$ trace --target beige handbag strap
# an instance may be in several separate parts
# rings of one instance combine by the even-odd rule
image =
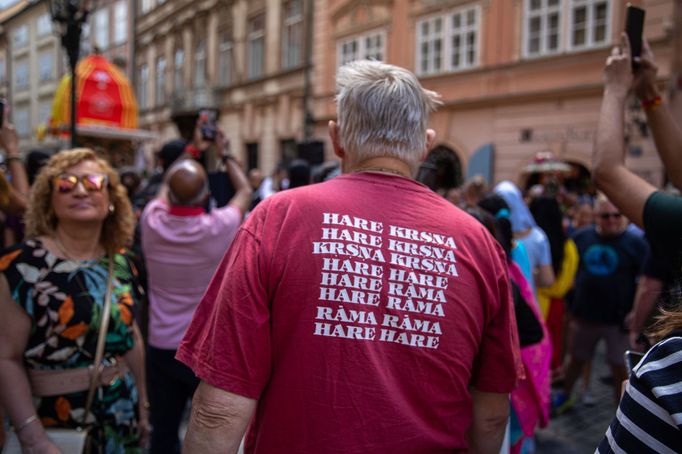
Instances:
[[[102,362],[104,351],[105,343],[111,311],[111,301],[113,289],[113,263],[114,265],[113,253],[109,253],[107,285],[97,344],[95,357],[91,373],[90,385],[86,401],[85,410],[83,417],[83,424],[85,424],[87,416],[90,410],[94,400],[95,393],[100,382],[100,377],[103,367]]]

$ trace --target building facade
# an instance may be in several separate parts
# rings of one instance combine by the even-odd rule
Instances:
[[[11,121],[15,124],[20,140],[20,146],[23,151],[39,148],[46,149],[56,149],[63,144],[49,134],[39,140],[38,129],[47,124],[51,111],[55,93],[62,76],[70,70],[58,35],[55,31],[49,11],[48,0],[40,0],[32,2],[22,0],[0,12],[0,90],[11,106]],[[81,57],[89,54],[97,48],[111,61],[116,63],[132,77],[132,57],[133,53],[132,28],[131,0],[103,0],[90,15],[82,31]]]
[[[322,134],[326,121],[334,117],[334,106],[327,101],[332,97],[334,72],[338,66],[351,59],[372,57],[409,68],[417,74],[425,87],[441,94],[443,105],[431,119],[431,126],[437,131],[436,160],[454,162],[460,173],[459,180],[473,173],[487,173],[494,182],[503,179],[520,180],[524,168],[537,152],[546,151],[575,164],[576,171],[589,169],[601,101],[603,66],[612,46],[619,41],[624,22],[626,2],[617,0],[403,0],[385,1],[333,0],[326,2],[319,0],[316,4],[327,9],[328,25],[315,28],[316,56],[326,60],[315,60],[317,133]],[[652,0],[639,2],[647,11],[645,33],[656,55],[661,84],[667,86],[671,98],[678,105],[682,100],[679,72],[673,69],[675,53],[682,53],[678,29],[682,26],[673,0]],[[644,114],[635,102],[628,111],[628,166],[656,185],[663,183],[663,171],[647,129],[643,124]]]
[[[241,157],[249,168],[259,167],[269,172],[282,157],[294,156],[297,142],[303,138],[304,117],[302,103],[306,83],[304,57],[304,16],[305,0],[236,0],[172,1],[144,0],[140,4],[136,30],[136,80],[141,126],[150,128],[160,139],[150,145],[153,152],[165,141],[178,136],[175,120],[204,108],[216,108],[219,113],[219,124],[227,133],[233,153]]]
[[[32,3],[22,1],[10,8],[1,22],[6,50],[0,58],[5,65],[6,77],[6,89],[5,96],[11,108],[10,116],[19,136],[21,149],[25,151],[35,148],[49,148],[57,144],[50,137],[43,141],[38,141],[36,133],[39,126],[46,124],[51,114],[52,102],[59,80],[66,69],[59,40],[53,31],[53,26],[46,1]]]
[[[430,122],[439,137],[431,160],[451,167],[446,185],[459,183],[468,174],[483,172],[492,180],[518,179],[524,167],[537,152],[546,151],[575,164],[576,170],[588,173],[601,100],[603,65],[612,45],[618,42],[624,21],[625,1],[618,0],[239,0],[142,0],[139,5],[136,33],[135,77],[141,111],[141,125],[155,131],[160,139],[149,147],[157,150],[161,143],[178,135],[173,119],[206,106],[220,111],[219,125],[227,132],[234,152],[249,166],[271,172],[278,163],[297,156],[297,143],[311,137],[324,143],[325,157],[333,158],[327,135],[327,122],[335,118],[334,77],[338,66],[357,58],[372,58],[408,68],[417,74],[425,87],[441,93],[443,104]],[[682,100],[676,52],[682,54],[680,8],[675,9],[675,0],[648,0],[639,2],[647,11],[645,34],[656,54],[660,79],[677,106]],[[652,183],[663,184],[662,167],[643,121],[644,114],[634,102],[628,113],[628,165]]]
[[[134,13],[132,0],[101,0],[95,3],[95,9],[91,12],[87,23],[83,29],[81,55],[88,55],[96,49],[111,62],[120,67],[131,81],[132,80],[134,67],[132,61],[134,53],[133,24]]]

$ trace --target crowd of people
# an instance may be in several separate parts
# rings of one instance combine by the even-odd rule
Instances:
[[[656,189],[624,167],[623,114],[630,91],[640,99],[672,185],[682,189],[682,136],[658,90],[654,58],[647,44],[634,74],[626,36],[606,62],[604,96],[594,155],[593,175],[600,192],[577,199],[565,196],[560,172],[551,172],[525,194],[512,180],[490,185],[479,175],[441,196],[412,178],[436,139],[427,118],[439,105],[437,94],[423,88],[410,71],[375,61],[357,61],[341,67],[337,75],[337,119],[328,125],[336,163],[315,168],[297,159],[265,178],[256,168],[247,174],[229,152],[225,133],[219,129],[210,141],[202,134],[204,119],[198,120],[192,141],[169,141],[157,153],[160,171],[145,182],[129,169],[116,170],[90,149],[65,150],[24,166],[13,126],[6,121],[0,128],[0,145],[5,151],[6,177],[0,178],[0,207],[11,230],[0,258],[0,405],[12,428],[2,440],[28,453],[60,453],[50,429],[86,427],[92,452],[236,452],[243,441],[248,452],[536,452],[535,431],[570,409],[578,395],[590,406],[590,367],[598,342],[605,341],[618,411],[597,450],[601,452],[682,452],[682,321],[679,286],[682,261],[682,199]],[[645,353],[629,377],[623,354],[628,349]],[[179,430],[188,402],[192,401],[189,427],[182,447]],[[217,161],[218,173],[206,171],[208,155]]]

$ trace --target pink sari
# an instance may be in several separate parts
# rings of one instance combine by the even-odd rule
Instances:
[[[511,405],[525,436],[512,445],[511,453],[519,453],[526,437],[533,436],[536,426],[545,427],[549,421],[550,403],[551,357],[552,353],[551,342],[546,326],[542,317],[533,292],[521,270],[515,263],[509,262],[509,277],[518,287],[523,298],[529,305],[542,326],[543,332],[543,339],[539,342],[521,349],[521,357],[525,368],[526,378],[520,381],[516,390],[511,393]]]

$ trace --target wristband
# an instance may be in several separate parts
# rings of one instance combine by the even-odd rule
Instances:
[[[647,110],[653,110],[663,103],[661,96],[656,96],[656,97],[646,100],[642,100],[641,103],[642,108],[646,111]]]
[[[37,414],[33,414],[22,422],[20,425],[15,428],[15,432],[18,433],[21,431],[33,422],[38,420]]]
[[[16,156],[12,155],[14,156],[7,156],[5,159],[6,162],[9,163],[13,161],[18,161],[22,163],[23,165],[23,160],[20,156]]]

